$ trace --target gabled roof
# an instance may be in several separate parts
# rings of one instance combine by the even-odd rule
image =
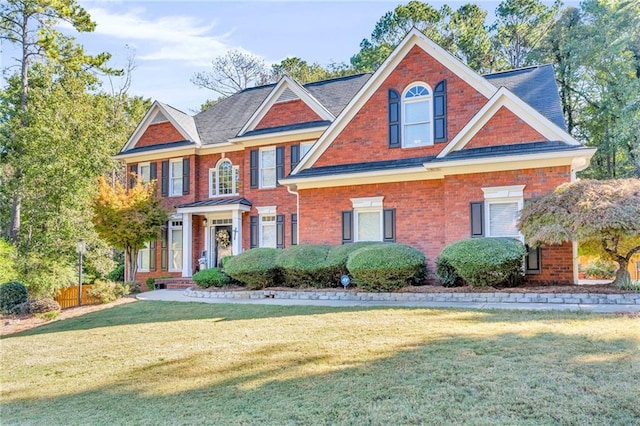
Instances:
[[[580,142],[576,140],[563,129],[556,125],[524,101],[512,93],[505,87],[501,87],[494,95],[459,132],[438,155],[438,158],[442,158],[448,155],[453,151],[461,150],[483,127],[496,113],[501,107],[505,107],[549,140],[561,140],[570,145],[577,146],[581,146]]]
[[[242,136],[255,129],[260,122],[269,111],[274,104],[278,102],[280,98],[283,94],[287,96],[287,99],[300,99],[324,121],[331,121],[336,117],[306,90],[288,76],[284,76],[261,104],[239,132],[237,136]]]
[[[260,107],[275,90],[277,85],[271,84],[243,90],[222,100],[205,111],[197,114],[194,118],[202,140],[203,145],[219,144],[224,143],[237,136]],[[311,83],[301,86],[313,98],[334,116],[338,115],[361,87],[369,78],[372,74],[360,74],[356,75],[338,78],[315,83]]]
[[[134,132],[122,149],[120,155],[133,149],[144,133],[149,125],[153,124],[156,117],[166,118],[186,140],[191,141],[198,146],[201,142],[195,123],[194,118],[183,112],[159,101],[155,101],[151,106]]]
[[[548,64],[546,65],[529,67],[484,75],[485,78],[497,87],[505,87],[543,115],[560,128],[566,131],[566,126],[561,106],[559,94],[552,65]]]

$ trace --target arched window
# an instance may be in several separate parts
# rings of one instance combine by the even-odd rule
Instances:
[[[402,99],[402,120],[403,124],[402,143],[403,147],[413,147],[428,146],[433,144],[432,107],[432,93],[429,87],[424,83],[415,83],[407,88],[404,93]]]
[[[218,196],[233,195],[238,195],[239,170],[238,166],[233,166],[230,160],[226,159],[222,159],[217,163],[216,168],[210,169],[210,197]]]

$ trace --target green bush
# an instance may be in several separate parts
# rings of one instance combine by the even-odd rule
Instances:
[[[385,243],[363,247],[351,253],[348,258],[347,268],[356,285],[361,288],[372,291],[386,291],[395,290],[414,283],[424,273],[425,257],[423,253],[416,249],[405,245]]]
[[[331,276],[330,280],[331,286],[337,287],[341,286],[340,282],[341,276],[349,273],[347,266],[347,262],[351,254],[360,249],[365,247],[369,247],[374,245],[383,244],[379,242],[370,242],[358,242],[345,244],[333,247],[328,254],[325,262],[325,266],[330,272]]]
[[[15,281],[11,281],[0,285],[0,312],[5,313],[11,313],[17,305],[28,301],[28,295],[27,288],[22,283]]]
[[[107,280],[115,282],[124,282],[124,264],[119,264],[110,272],[106,275]]]
[[[278,256],[277,265],[281,273],[285,285],[292,287],[326,287],[339,284],[331,281],[332,277],[331,270],[326,267],[325,260],[332,247],[328,245],[314,245],[307,244],[288,247]]]
[[[5,282],[16,279],[18,276],[16,268],[16,251],[13,245],[9,242],[5,240],[0,238],[0,282]]]
[[[145,283],[147,290],[152,291],[155,289],[155,278],[150,277],[146,279]]]
[[[88,295],[101,301],[101,303],[108,303],[113,301],[122,296],[129,294],[129,286],[109,281],[96,280],[91,289],[87,290]]]
[[[592,279],[611,279],[615,278],[617,267],[614,263],[602,259],[598,259],[589,263],[584,270],[585,278]]]
[[[279,252],[277,249],[269,248],[256,248],[244,252],[235,256],[228,260],[225,266],[225,273],[235,280],[245,285],[250,289],[261,289],[271,286],[275,286],[279,284],[279,271],[276,263]]]
[[[526,252],[524,246],[520,241],[509,238],[475,238],[473,239],[461,240],[450,244],[444,248],[439,257],[444,262],[448,262],[462,279],[469,284],[477,287],[508,285],[517,284],[523,275],[522,262]]]
[[[439,256],[436,261],[436,275],[441,282],[444,287],[456,287],[464,285],[464,281],[457,273],[455,269],[447,259],[441,256]]]
[[[220,265],[222,269],[224,269],[228,261],[233,258],[233,255],[226,255],[228,256],[223,256],[220,260]]]
[[[217,287],[223,287],[229,284],[230,280],[229,276],[224,273],[218,268],[209,268],[211,269],[202,270],[193,275],[192,279],[199,287],[204,288],[208,288],[212,286]]]

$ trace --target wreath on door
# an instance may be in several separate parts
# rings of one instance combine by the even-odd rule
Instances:
[[[230,244],[230,236],[228,232],[228,231],[223,229],[216,232],[216,241],[218,246],[224,248],[228,247]]]

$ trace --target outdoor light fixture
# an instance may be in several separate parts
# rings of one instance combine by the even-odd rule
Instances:
[[[78,286],[78,306],[82,306],[82,278],[83,260],[83,256],[86,251],[86,244],[84,239],[79,239],[77,245],[77,252],[79,256],[79,263]]]
[[[205,216],[203,219],[203,226],[206,227],[207,225],[207,219]]]

